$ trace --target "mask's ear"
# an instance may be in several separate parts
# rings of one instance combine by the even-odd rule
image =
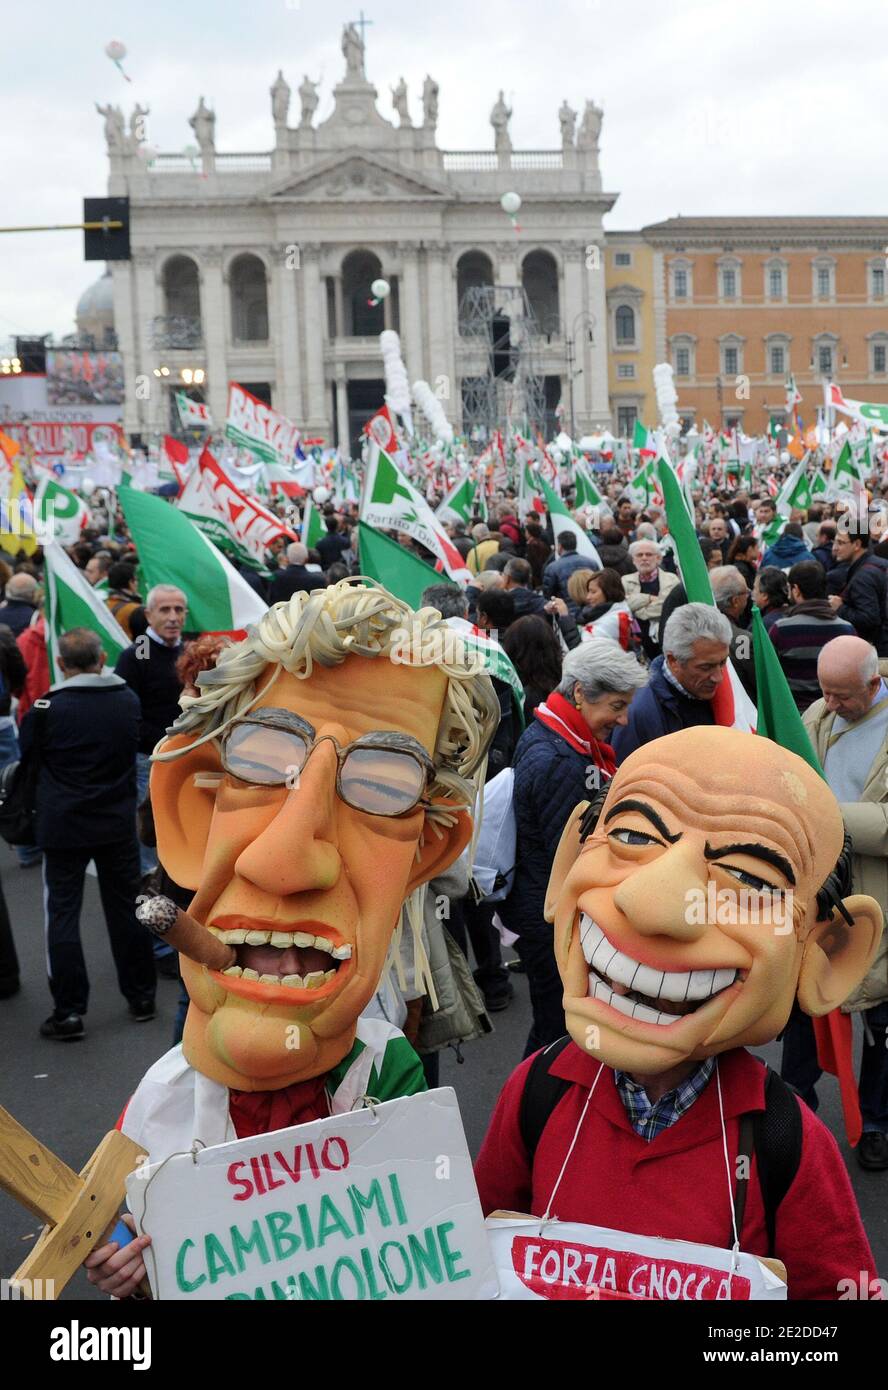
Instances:
[[[158,858],[169,876],[182,887],[196,890],[199,886],[206,845],[215,804],[216,787],[223,774],[216,745],[210,740],[175,759],[151,764],[150,793],[157,840]],[[179,734],[165,741],[163,751],[190,745],[189,736]]]
[[[423,841],[409,878],[406,892],[407,896],[421,885],[435,878],[455,861],[469,842],[472,834],[472,820],[469,814],[463,810],[456,813],[455,823],[449,826],[438,823],[433,827],[433,823],[426,819],[423,834]]]
[[[883,915],[879,905],[871,896],[853,895],[844,899],[844,906],[855,924],[851,927],[837,911],[829,920],[816,923],[804,945],[798,985],[798,1002],[804,1012],[813,1017],[822,1016],[840,1005],[853,991],[868,971],[877,953],[883,928]]]
[[[590,803],[585,801],[578,804],[572,813],[562,833],[551,870],[544,907],[544,917],[547,922],[553,922],[557,902],[566,877],[580,853],[581,847],[580,835],[582,819]]]

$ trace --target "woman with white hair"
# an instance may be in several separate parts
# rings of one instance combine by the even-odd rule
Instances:
[[[519,740],[513,760],[516,831],[516,867],[513,887],[499,913],[504,922],[519,938],[516,947],[528,977],[534,1019],[524,1056],[562,1036],[565,1030],[562,1002],[563,990],[554,957],[551,926],[545,922],[543,912],[548,879],[562,831],[577,803],[591,799],[615,772],[614,753],[608,741],[614,728],[627,722],[627,712],[636,690],[646,683],[647,675],[634,657],[604,638],[575,647],[564,659],[560,684],[535,711],[534,719]]]

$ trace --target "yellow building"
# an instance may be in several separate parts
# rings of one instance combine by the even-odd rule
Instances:
[[[657,360],[657,343],[663,339],[663,328],[658,329],[655,313],[654,277],[656,253],[639,232],[626,231],[606,233],[605,259],[608,357],[608,384],[613,432],[619,436],[631,436],[636,419],[650,427],[656,423],[657,412],[652,373]]]

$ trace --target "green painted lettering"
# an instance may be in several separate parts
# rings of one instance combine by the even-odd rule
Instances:
[[[365,1212],[371,1210],[375,1204],[380,1225],[384,1228],[392,1224],[379,1179],[374,1179],[371,1183],[366,1196],[362,1194],[355,1184],[351,1184],[347,1189],[351,1204],[353,1218],[358,1235],[362,1235],[366,1228]]]
[[[207,1274],[201,1274],[194,1281],[190,1281],[185,1278],[184,1265],[185,1259],[188,1249],[194,1247],[194,1242],[189,1239],[183,1243],[178,1252],[176,1264],[176,1277],[178,1286],[181,1291],[188,1293],[193,1292],[206,1282]]]
[[[319,1210],[318,1225],[318,1247],[323,1247],[329,1237],[334,1234],[339,1233],[346,1239],[352,1238],[353,1233],[342,1214],[340,1213],[329,1194],[324,1194],[321,1199]]]
[[[217,1236],[211,1233],[205,1237],[205,1255],[211,1285],[215,1283],[223,1274],[234,1276],[236,1272],[234,1266]]]
[[[315,1247],[315,1241],[311,1226],[310,1218],[306,1204],[300,1204],[297,1209],[306,1250],[309,1251]]]
[[[458,1261],[462,1259],[461,1251],[451,1251],[448,1244],[448,1233],[454,1229],[455,1223],[451,1222],[440,1223],[436,1228],[437,1235],[444,1261],[444,1265],[448,1281],[453,1282],[470,1276],[471,1271],[466,1268],[456,1273],[456,1267]]]
[[[374,1268],[371,1252],[366,1246],[361,1249],[361,1258],[370,1293],[371,1300],[377,1301],[387,1298],[386,1289],[380,1289],[376,1281],[376,1272]]]
[[[364,1282],[360,1272],[352,1259],[348,1257],[340,1257],[334,1266],[331,1277],[331,1291],[332,1299],[336,1301],[346,1301],[346,1296],[342,1290],[341,1282],[343,1273],[347,1272],[352,1276],[355,1286],[354,1302],[365,1299],[365,1291]]]
[[[231,1226],[229,1231],[231,1242],[232,1252],[239,1272],[243,1272],[245,1267],[245,1256],[253,1251],[259,1254],[262,1264],[270,1262],[270,1255],[258,1219],[252,1223],[249,1229],[251,1233],[249,1240],[236,1225]]]
[[[405,1292],[413,1282],[413,1270],[405,1248],[399,1242],[389,1241],[382,1245],[379,1254],[379,1261],[387,1282],[394,1293],[399,1295]],[[402,1282],[398,1282],[389,1266],[389,1256],[387,1252],[391,1250],[396,1251],[403,1262]]]
[[[312,1285],[308,1271],[300,1271],[299,1276],[300,1295],[303,1300],[330,1301],[331,1296],[329,1286],[327,1273],[323,1266],[319,1265],[315,1268],[314,1275],[317,1284]]]
[[[300,1238],[294,1233],[288,1231],[292,1221],[292,1214],[285,1212],[272,1212],[267,1215],[266,1219],[274,1250],[275,1257],[278,1261],[288,1258],[298,1250],[301,1244]]]
[[[420,1289],[426,1289],[426,1274],[430,1277],[435,1284],[443,1283],[444,1277],[433,1227],[426,1227],[421,1237],[412,1232],[408,1236],[408,1244],[415,1268]]]
[[[392,1197],[399,1224],[404,1225],[408,1219],[400,1191],[397,1175],[393,1173],[389,1175],[389,1184],[391,1189]]]

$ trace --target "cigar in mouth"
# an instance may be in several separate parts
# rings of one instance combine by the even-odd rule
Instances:
[[[163,941],[191,960],[212,970],[222,971],[234,964],[236,960],[236,952],[234,948],[222,942],[198,922],[183,911],[168,897],[158,895],[147,899],[137,905],[136,914],[138,920]]]

